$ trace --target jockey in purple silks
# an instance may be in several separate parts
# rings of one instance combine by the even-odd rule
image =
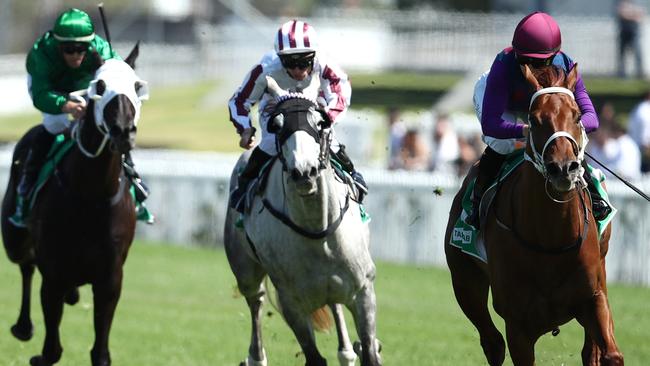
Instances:
[[[515,29],[511,47],[506,48],[497,55],[489,71],[483,74],[476,83],[474,94],[474,106],[482,127],[484,141],[487,145],[478,165],[478,173],[472,198],[472,211],[467,219],[467,223],[479,229],[479,203],[487,184],[494,179],[506,156],[515,150],[515,144],[527,136],[529,125],[518,121],[518,117],[525,122],[529,109],[529,103],[534,92],[525,81],[519,65],[527,64],[533,67],[547,65],[554,65],[562,69],[567,73],[576,65],[570,57],[561,51],[561,31],[555,20],[548,14],[541,12],[534,12],[523,18]],[[580,110],[582,123],[587,133],[596,130],[599,125],[598,117],[580,75],[578,75],[574,93],[575,100]],[[607,216],[612,210],[597,192],[592,180],[585,177],[593,202],[593,211],[596,219],[601,219]]]

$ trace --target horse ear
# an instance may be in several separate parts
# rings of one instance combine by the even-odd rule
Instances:
[[[135,61],[139,55],[139,47],[140,41],[137,41],[136,45],[134,47],[129,54],[125,60],[125,61],[131,68],[135,70]]]
[[[577,82],[578,76],[578,72],[577,63],[575,63],[573,67],[569,73],[567,77],[567,88],[572,91],[575,91],[575,86]]]
[[[88,89],[88,97],[93,100],[99,100],[103,97],[102,96],[106,89],[106,84],[104,80],[100,79],[98,80],[94,80],[90,82]]]
[[[267,75],[266,77],[267,85],[267,90],[276,98],[283,95],[287,94],[287,92],[281,88],[275,80],[271,77]]]
[[[142,80],[137,80],[134,85],[135,90],[139,100],[148,100],[149,98],[149,91],[148,84],[146,81]]]
[[[534,87],[535,90],[539,90],[543,88],[541,86],[533,74],[530,68],[527,64],[524,64],[520,66],[522,73],[524,77],[530,85]]]
[[[106,89],[106,84],[104,80],[101,79],[97,81],[96,86],[96,94],[101,95],[103,95]]]

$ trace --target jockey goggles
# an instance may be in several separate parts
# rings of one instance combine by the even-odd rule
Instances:
[[[70,54],[81,53],[87,52],[89,46],[88,43],[80,42],[63,42],[60,46],[61,51],[66,54]]]
[[[537,58],[517,55],[517,60],[520,65],[529,65],[533,67],[547,66],[552,64],[553,59],[556,55],[553,55],[547,58]]]
[[[282,64],[284,68],[289,69],[299,68],[300,69],[307,69],[313,66],[315,56],[315,52],[308,52],[310,53],[292,54],[287,54],[279,55]]]

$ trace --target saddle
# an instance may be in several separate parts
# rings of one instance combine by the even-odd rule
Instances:
[[[481,231],[466,223],[465,221],[469,215],[472,206],[471,197],[472,199],[475,178],[468,184],[464,193],[461,205],[462,209],[461,213],[454,226],[450,241],[451,245],[457,247],[467,254],[471,255],[487,263],[487,255]],[[515,170],[523,163],[525,150],[519,149],[508,155],[499,172],[493,181],[488,183],[488,187],[481,198],[479,208],[480,227],[484,227],[489,209],[493,203],[501,183],[510,177]],[[604,188],[602,183],[606,179],[603,173],[598,169],[588,165],[590,176],[594,177],[594,182],[599,193],[612,208],[612,212],[606,217],[601,220],[597,221],[598,231],[600,236],[616,212]]]
[[[25,218],[29,217],[30,212],[42,188],[51,176],[55,175],[56,168],[63,158],[71,149],[75,143],[67,134],[59,134],[56,137],[48,153],[45,161],[39,173],[34,187],[26,199],[24,204],[25,210],[24,214]],[[136,203],[137,220],[150,222],[153,216],[148,210],[142,201],[136,199],[135,190],[132,184],[129,191]]]

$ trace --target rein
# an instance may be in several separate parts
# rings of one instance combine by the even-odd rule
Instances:
[[[96,123],[95,125],[99,133],[103,136],[102,141],[94,153],[87,150],[83,145],[81,135],[81,130],[80,123],[76,123],[73,128],[71,136],[75,140],[78,147],[82,154],[89,158],[95,158],[99,156],[103,151],[107,143],[110,139],[108,128],[103,121],[101,125]]]
[[[311,239],[322,239],[333,233],[339,226],[345,214],[349,207],[350,195],[346,194],[346,203],[340,210],[339,217],[325,229],[321,231],[315,232],[304,229],[296,224],[287,216],[282,212],[274,208],[266,198],[263,198],[264,207],[274,216],[297,233]]]

